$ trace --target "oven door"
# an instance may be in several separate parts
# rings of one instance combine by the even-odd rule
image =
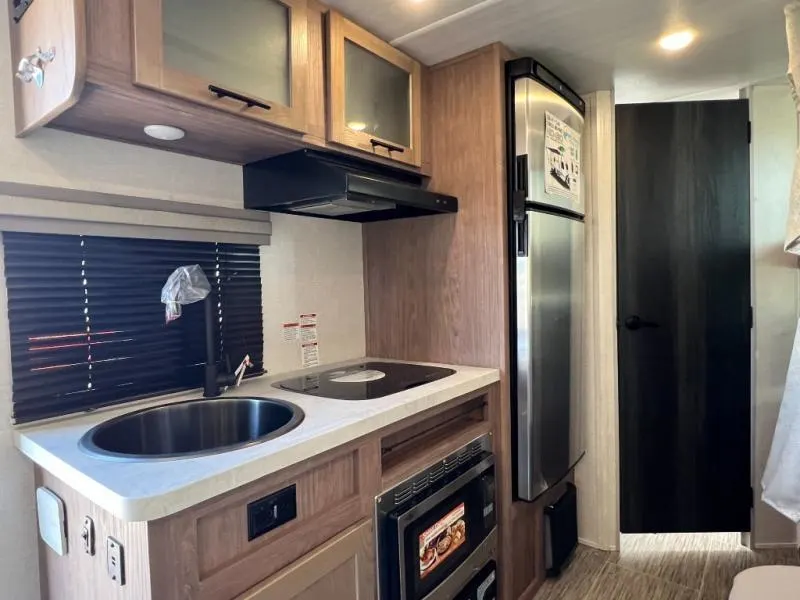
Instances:
[[[496,522],[495,506],[494,457],[488,456],[480,462],[431,494],[408,506],[404,506],[389,515],[390,525],[397,547],[399,594],[391,594],[398,600],[421,600],[427,597],[468,559],[495,528]]]

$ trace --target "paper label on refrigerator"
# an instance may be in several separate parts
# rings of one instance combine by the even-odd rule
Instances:
[[[284,323],[282,326],[282,337],[283,341],[290,342],[296,342],[299,338],[299,331],[300,325],[296,322],[292,323]]]
[[[549,112],[545,112],[546,123],[545,128],[545,193],[568,198],[578,205],[581,205],[581,134],[570,127],[563,121]]]
[[[302,367],[305,368],[317,366],[319,365],[319,352],[318,343],[314,343],[302,344],[301,348],[302,350]]]

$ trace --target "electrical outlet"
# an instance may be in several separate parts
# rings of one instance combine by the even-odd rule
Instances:
[[[121,586],[125,585],[125,576],[124,553],[123,547],[119,542],[109,536],[106,541],[107,563],[107,571],[111,579]]]
[[[95,556],[95,533],[93,520],[89,516],[85,516],[81,533],[81,537],[83,544],[84,552],[91,556]]]

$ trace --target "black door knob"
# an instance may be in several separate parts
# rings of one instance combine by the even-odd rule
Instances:
[[[644,320],[637,315],[633,315],[626,318],[624,322],[624,326],[629,330],[634,331],[645,328],[656,328],[660,326],[657,323]]]

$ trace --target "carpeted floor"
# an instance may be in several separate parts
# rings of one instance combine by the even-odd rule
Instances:
[[[534,600],[727,600],[734,576],[741,571],[754,566],[777,564],[800,565],[800,550],[789,548],[752,551],[740,545],[740,534],[724,534],[626,535],[622,537],[620,553],[604,552],[581,546],[577,550],[574,559],[559,579],[548,580]]]

